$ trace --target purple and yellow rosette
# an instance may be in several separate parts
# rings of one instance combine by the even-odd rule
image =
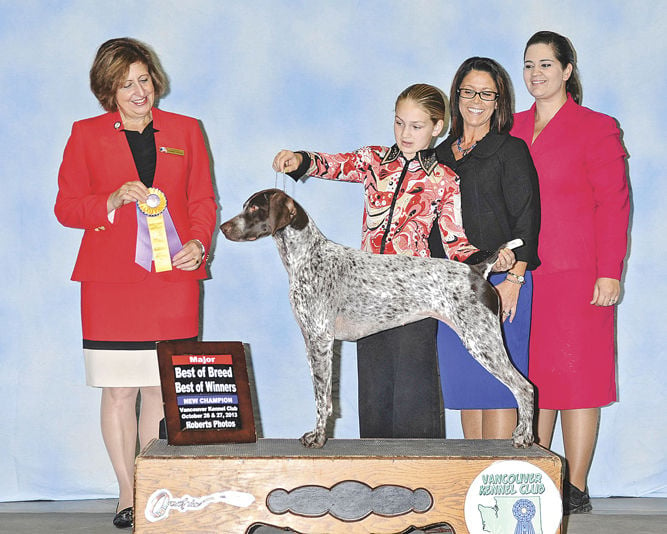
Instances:
[[[151,187],[146,201],[137,203],[137,238],[135,258],[135,262],[148,271],[151,271],[151,262],[155,261],[155,272],[162,272],[172,270],[171,257],[181,249],[182,245],[168,210],[166,196],[160,189]]]

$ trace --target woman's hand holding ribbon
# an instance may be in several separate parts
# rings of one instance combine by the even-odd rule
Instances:
[[[115,191],[108,197],[107,204],[107,209],[109,213],[121,207],[126,204],[133,202],[145,202],[148,196],[148,189],[142,182],[137,180],[124,183],[120,188]]]
[[[182,249],[173,256],[172,261],[172,266],[185,271],[193,271],[200,267],[204,260],[204,256],[202,253],[202,248],[200,244],[197,240],[191,240],[184,244]]]

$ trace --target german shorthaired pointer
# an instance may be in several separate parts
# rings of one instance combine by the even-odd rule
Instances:
[[[319,230],[301,206],[281,190],[269,189],[254,194],[245,203],[241,213],[221,225],[222,233],[231,241],[252,241],[272,234],[289,277],[289,295],[294,314],[304,336],[315,392],[317,415],[316,428],[302,436],[300,441],[307,447],[320,448],[326,443],[325,426],[332,409],[332,354],[334,339],[352,341],[377,332],[431,317],[446,323],[456,331],[473,357],[512,391],[518,403],[518,424],[513,433],[514,447],[527,447],[533,443],[533,387],[513,366],[505,350],[501,332],[499,297],[486,278],[499,253],[479,264],[471,266],[454,261],[398,255],[379,255],[343,246],[328,240]],[[513,248],[521,245],[520,239],[503,246]],[[385,295],[381,303],[376,299],[379,291]]]

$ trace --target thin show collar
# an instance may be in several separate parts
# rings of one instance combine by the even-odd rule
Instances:
[[[435,149],[426,149],[416,152],[416,158],[420,165],[427,175],[430,175],[438,164],[438,159],[436,155]],[[396,144],[394,144],[382,159],[381,164],[385,164],[396,160],[402,153]]]

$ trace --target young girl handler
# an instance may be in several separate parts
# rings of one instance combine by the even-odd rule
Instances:
[[[446,166],[438,162],[431,144],[444,129],[447,105],[444,96],[437,88],[426,84],[416,84],[407,88],[398,96],[395,106],[394,132],[396,143],[392,147],[367,146],[350,153],[335,154],[282,150],[274,157],[273,170],[287,173],[295,180],[309,175],[326,179],[364,183],[365,205],[362,226],[362,249],[377,254],[400,254],[429,257],[428,237],[434,224],[439,224],[443,245],[449,259],[476,263],[485,255],[469,243],[463,231],[461,221],[458,176]],[[429,318],[362,338],[357,342],[358,392],[360,438],[432,438],[445,437],[442,422],[436,343],[437,321]],[[513,263],[514,255],[505,250],[496,268],[508,269]]]

